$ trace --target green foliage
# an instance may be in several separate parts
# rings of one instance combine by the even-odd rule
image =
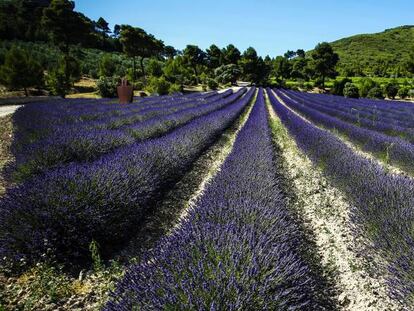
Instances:
[[[402,99],[404,99],[408,97],[410,89],[407,87],[403,87],[399,89],[398,92],[398,96]]]
[[[359,91],[358,87],[354,84],[350,82],[347,82],[344,87],[343,91],[343,95],[348,98],[358,98],[359,96]]]
[[[344,96],[344,89],[346,84],[348,83],[352,83],[352,80],[348,78],[344,78],[341,80],[335,80],[333,86],[331,90],[330,89],[331,94],[335,95]]]
[[[370,90],[374,88],[379,87],[379,84],[369,78],[362,78],[359,83],[360,97],[367,97]]]
[[[147,71],[150,76],[159,77],[161,77],[163,74],[163,70],[162,63],[159,61],[155,59],[150,59],[147,65]]]
[[[62,62],[61,60],[61,66],[68,80],[69,84],[72,84],[77,81],[81,78],[81,71],[80,64],[76,58],[74,56],[70,55],[64,55],[63,60]]]
[[[266,65],[262,57],[258,57],[256,50],[252,47],[249,47],[243,54],[239,62],[240,67],[242,72],[242,78],[247,81],[253,82],[257,85],[262,85],[267,83],[269,76],[271,68]]]
[[[206,53],[199,48],[198,46],[194,45],[187,45],[183,52],[183,56],[186,63],[189,67],[190,66],[194,71],[196,78],[198,84],[198,67],[204,64],[206,59]]]
[[[222,51],[217,45],[213,44],[214,45],[211,45],[209,49],[206,50],[207,58],[207,64],[209,68],[213,69],[217,68],[223,64],[224,56]]]
[[[170,84],[164,77],[156,78],[158,77],[151,77],[148,84],[147,89],[151,94],[165,95],[168,94],[171,86],[171,82]]]
[[[86,44],[91,38],[91,33],[92,25],[91,21],[85,18],[84,15],[78,12],[74,11],[75,7],[75,3],[73,1],[63,0],[52,0],[49,6],[43,10],[42,24],[51,36],[54,43],[58,45],[61,50],[65,53],[69,53],[69,46],[72,44]]]
[[[153,56],[157,56],[161,55],[164,51],[164,46],[163,42],[157,39],[152,35],[145,32],[143,29],[130,26],[131,25],[122,25],[120,32],[120,42],[122,45],[124,53],[128,56],[133,58],[133,80],[136,81],[135,57],[140,57],[141,70],[144,77],[145,77],[145,73],[143,61],[145,59]]]
[[[330,44],[326,42],[323,42],[318,44],[312,52],[312,66],[316,76],[320,78],[322,82],[322,89],[325,85],[325,78],[328,77],[333,78],[338,74],[335,70],[336,65],[339,60],[339,56],[333,50]]]
[[[98,243],[94,240],[90,243],[89,247],[90,253],[91,251],[91,256],[93,265],[93,269],[94,271],[98,271],[102,270],[104,266],[101,259],[99,251],[99,247]]]
[[[24,88],[27,97],[27,89],[28,87],[39,86],[43,86],[43,71],[39,63],[35,61],[31,55],[26,51],[14,45],[6,54],[4,58],[4,64],[0,68],[0,82],[10,89],[17,89]]]
[[[114,75],[116,70],[116,66],[115,61],[112,55],[107,53],[105,53],[101,58],[99,65],[99,76],[110,77]]]
[[[310,91],[314,88],[313,87],[312,83],[308,82],[306,83],[304,83],[304,88],[306,91]]]
[[[47,86],[49,90],[51,95],[60,96],[63,98],[65,97],[70,89],[70,84],[68,80],[66,78],[65,72],[60,69],[56,69],[49,73],[47,77]]]
[[[361,75],[373,75],[375,71],[385,76],[389,76],[400,70],[400,75],[407,75],[409,72],[414,73],[414,54],[411,62],[410,61],[410,56],[413,52],[414,44],[414,26],[401,26],[378,33],[357,35],[338,40],[331,43],[334,50],[341,57],[337,69],[344,74],[345,70],[350,70],[350,76]],[[413,65],[409,67],[410,62]],[[413,68],[411,72],[409,68]]]
[[[172,46],[165,46],[164,49],[164,53],[163,53],[167,58],[172,59],[177,55],[178,51]]]
[[[377,86],[376,86],[369,90],[369,91],[366,97],[373,99],[384,99],[383,91],[381,87]]]
[[[217,89],[219,85],[218,85],[217,81],[211,78],[208,78],[207,81],[207,85],[210,90],[215,90]]]
[[[216,80],[220,83],[225,84],[229,83],[233,85],[237,82],[237,80],[241,74],[241,71],[238,65],[234,64],[227,64],[229,65],[224,65],[219,67],[215,69],[214,74],[216,78]]]
[[[227,47],[222,49],[223,63],[224,64],[237,64],[239,61],[241,57],[241,53],[233,44],[229,44]]]
[[[385,93],[389,99],[390,98],[395,99],[395,97],[398,93],[399,88],[398,84],[394,81],[390,81],[385,87]]]
[[[278,56],[275,58],[274,65],[274,72],[277,79],[286,79],[290,78],[291,70],[291,64],[288,59],[282,56]]]
[[[181,85],[175,84],[171,84],[169,88],[169,94],[180,93],[184,92],[183,91],[183,87]]]
[[[178,56],[173,59],[168,59],[163,69],[164,73],[164,75],[168,81],[172,83],[176,83],[182,85],[188,80],[191,75],[185,66],[185,64],[184,60],[182,56]]]
[[[109,77],[101,76],[97,82],[97,85],[98,91],[100,95],[101,96],[105,98],[113,98],[117,97],[117,87],[119,84],[120,77]]]

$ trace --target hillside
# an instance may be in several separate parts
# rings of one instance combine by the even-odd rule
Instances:
[[[414,52],[414,25],[407,25],[385,30],[383,32],[371,34],[364,34],[356,35],[338,40],[331,43],[334,49],[340,56],[339,69],[350,68],[357,69],[359,66],[364,72],[377,70],[380,76],[382,71],[396,71],[400,65],[404,63],[409,56],[410,52]]]

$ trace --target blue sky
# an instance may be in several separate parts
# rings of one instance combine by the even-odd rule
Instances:
[[[96,21],[101,15],[110,23],[111,27],[115,24],[128,24],[142,28],[163,40],[165,44],[171,45],[182,50],[186,44],[196,44],[204,49],[214,43],[221,47],[233,42],[241,51],[252,45],[262,57],[268,54],[273,57],[282,54],[288,49],[293,50],[300,48],[307,50],[312,48],[319,42],[336,40],[353,34],[379,32],[387,28],[414,23],[414,0],[356,0],[340,1],[296,0],[292,1],[264,0],[249,1],[243,0],[211,0],[207,1],[193,0],[121,0],[117,1],[101,0],[76,0],[76,10],[80,11]]]

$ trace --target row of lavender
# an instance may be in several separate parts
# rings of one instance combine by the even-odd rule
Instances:
[[[405,121],[412,121],[410,117],[414,112],[414,108],[411,102],[405,102],[397,101],[397,106],[395,101],[373,99],[361,98],[357,99],[349,98],[345,98],[341,96],[330,95],[320,94],[316,94],[304,93],[303,95],[309,98],[313,97],[314,98],[320,100],[325,100],[329,99],[329,102],[336,104],[350,106],[356,109],[363,111],[374,113],[377,111],[384,113],[384,117],[387,117],[391,119],[401,118]],[[293,94],[298,94],[298,92],[288,91],[287,92]]]
[[[362,234],[372,243],[367,243],[367,247],[384,258],[387,263],[386,269],[391,294],[405,305],[414,305],[414,198],[413,194],[414,186],[413,180],[409,178],[390,174],[377,164],[356,154],[339,139],[329,132],[318,128],[304,120],[278,101],[271,90],[268,91],[271,102],[281,120],[295,139],[298,145],[311,159],[315,163],[321,166],[326,174],[346,193],[353,203],[352,218],[358,226],[359,230],[358,234]],[[312,111],[305,115],[311,118],[327,118]],[[290,101],[291,107],[295,105]]]
[[[156,248],[148,253],[141,263],[131,267],[112,295],[112,299],[106,306],[106,310],[232,310],[323,310],[326,306],[320,297],[318,290],[318,282],[301,254],[303,240],[302,235],[286,207],[285,200],[281,190],[278,176],[275,170],[274,154],[262,89],[260,89],[255,105],[247,122],[238,135],[231,153],[224,163],[221,169],[192,208],[178,230],[161,240]]]
[[[131,144],[139,140],[160,136],[185,123],[196,117],[203,115],[220,108],[236,100],[244,93],[246,89],[241,89],[237,93],[227,92],[210,96],[206,99],[202,97],[178,100],[172,104],[154,103],[150,107],[138,109],[129,109],[128,114],[123,113],[119,116],[114,117],[110,115],[99,120],[87,121],[65,124],[41,123],[40,131],[52,133],[41,139],[37,139],[32,143],[16,138],[14,144],[15,159],[14,180],[23,180],[33,175],[62,164],[74,161],[90,161],[123,145]],[[88,116],[94,115],[92,110]],[[39,131],[39,125],[34,129]],[[96,104],[92,108],[100,105]],[[62,115],[63,119],[67,115]]]
[[[22,261],[30,263],[40,259],[46,251],[54,253],[56,260],[70,264],[85,264],[90,260],[88,246],[94,239],[100,246],[103,257],[109,255],[132,237],[134,230],[167,189],[181,177],[202,152],[212,144],[215,140],[242,112],[253,96],[255,89],[250,89],[243,97],[226,105],[222,108],[196,118],[185,125],[161,137],[131,144],[117,149],[91,162],[70,163],[53,170],[48,170],[42,175],[28,180],[9,190],[0,202],[0,258],[2,266]]]
[[[140,115],[142,111],[164,108],[201,100],[201,101],[220,96],[220,94],[214,92],[200,95],[150,97],[134,101],[134,103],[127,105],[118,105],[108,100],[60,100],[34,105],[28,105],[23,108],[18,110],[14,115],[14,122],[17,129],[13,151],[19,153],[21,149],[33,142],[38,143],[43,139],[47,139],[49,135],[53,135],[63,127],[67,127],[65,132],[69,131],[73,131],[79,128],[112,128],[112,124],[116,125],[117,121],[128,120],[128,116],[135,117]],[[224,97],[230,95],[232,91],[223,93]]]
[[[412,143],[414,140],[414,111],[409,112],[399,113],[398,110],[399,103],[393,103],[394,107],[389,107],[386,112],[374,104],[370,106],[343,98],[339,100],[335,98],[332,101],[332,96],[328,96],[297,93],[298,92],[284,91],[289,97],[299,102],[317,109],[322,112],[338,118],[345,121],[353,123],[357,125],[393,136],[398,136]]]
[[[341,120],[335,117],[329,115],[307,105],[303,104],[284,95],[282,91],[276,89],[276,92],[288,106],[304,115],[308,119],[313,122],[326,128],[337,131],[344,135],[353,142],[360,146],[364,150],[370,152],[390,163],[401,168],[411,174],[414,174],[414,145],[398,137],[394,137],[358,126]]]

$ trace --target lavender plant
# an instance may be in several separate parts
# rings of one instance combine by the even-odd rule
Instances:
[[[402,176],[390,174],[376,163],[356,154],[338,138],[329,132],[318,128],[305,121],[283,105],[277,100],[272,91],[268,90],[268,94],[273,106],[281,120],[295,140],[300,149],[304,151],[315,164],[320,166],[328,177],[341,189],[345,192],[352,202],[352,219],[358,227],[356,234],[362,234],[368,241],[366,246],[373,254],[378,255],[385,260],[385,266],[382,272],[387,276],[389,291],[392,297],[397,299],[406,307],[414,305],[414,235],[412,230],[414,223],[414,198],[413,194],[414,184],[413,179]]]
[[[255,89],[251,89],[239,100],[221,109],[200,117],[162,137],[122,147],[92,162],[72,163],[29,180],[9,190],[0,202],[0,257],[3,265],[6,262],[17,263],[23,260],[29,264],[39,259],[50,248],[58,261],[70,264],[83,265],[89,261],[89,246],[92,240],[99,244],[102,255],[107,257],[131,238],[133,230],[144,219],[146,214],[162,196],[163,192],[179,179],[197,158],[243,111],[253,95]]]
[[[162,240],[154,250],[149,252],[141,263],[130,267],[124,278],[119,284],[105,310],[285,310],[324,310],[328,308],[320,299],[317,282],[310,268],[300,254],[302,240],[301,233],[287,209],[273,160],[275,156],[273,151],[262,90],[259,90],[257,101],[246,124],[237,137],[232,151],[217,174],[190,211],[178,230]]]

